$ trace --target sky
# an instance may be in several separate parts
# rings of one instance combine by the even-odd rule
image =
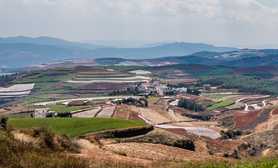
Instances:
[[[201,42],[209,43],[221,46],[237,46],[244,47],[268,44],[274,44],[278,46],[278,0],[0,0],[0,37],[27,36],[33,37],[44,36],[56,37],[71,41],[108,40],[129,40],[133,39],[156,42],[163,41],[192,42],[192,43]]]

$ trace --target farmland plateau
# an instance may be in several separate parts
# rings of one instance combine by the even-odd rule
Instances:
[[[154,66],[115,66],[111,65],[103,66],[75,66],[33,70],[8,76],[9,80],[0,86],[1,105],[0,103],[1,131],[10,134],[24,143],[29,143],[38,149],[44,144],[51,150],[63,150],[57,147],[60,142],[65,146],[65,140],[61,140],[61,137],[67,137],[68,141],[74,142],[78,151],[67,151],[70,156],[78,159],[88,167],[185,167],[190,164],[194,167],[198,167],[203,160],[210,160],[211,165],[218,165],[225,164],[230,166],[239,164],[250,158],[255,165],[255,158],[265,156],[276,156],[278,144],[277,137],[278,91],[275,78],[271,80],[249,75],[246,69],[234,68],[223,66],[212,66],[196,64],[180,64],[178,65]],[[38,112],[49,110],[45,117]],[[52,140],[46,139],[46,135],[52,136]],[[272,159],[268,157],[264,159]]]

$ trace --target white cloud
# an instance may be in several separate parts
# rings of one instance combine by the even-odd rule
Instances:
[[[263,31],[269,31],[269,34],[273,33],[274,28],[278,27],[278,1],[276,0],[270,0],[272,5],[277,1],[277,6],[271,5],[265,0],[0,0],[0,16],[5,16],[0,18],[0,25],[6,25],[0,27],[0,36],[25,35],[35,36],[46,35],[60,37],[67,39],[77,40],[98,38],[99,39],[117,39],[124,38],[128,39],[137,38],[148,38],[152,40],[166,40],[203,41],[215,40],[223,41],[239,34],[248,34],[253,31],[244,29],[251,29]],[[263,35],[261,39],[265,38],[266,34]],[[235,43],[236,39],[231,42]],[[257,34],[258,38],[261,34]],[[245,38],[249,38],[250,35]]]

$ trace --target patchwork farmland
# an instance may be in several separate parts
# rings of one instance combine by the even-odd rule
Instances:
[[[227,88],[220,86],[211,86],[210,90],[205,89],[199,79],[187,79],[193,75],[200,75],[209,73],[220,74],[228,72],[229,68],[201,66],[202,70],[194,73],[194,66],[168,66],[171,70],[160,67],[116,67],[107,66],[99,67],[91,67],[79,66],[33,71],[18,75],[11,83],[0,89],[0,96],[12,96],[21,100],[14,106],[3,107],[0,111],[0,115],[9,117],[9,123],[15,127],[15,137],[23,137],[35,127],[48,125],[52,126],[56,134],[65,133],[72,137],[79,136],[78,142],[82,145],[81,156],[90,157],[95,153],[114,159],[138,161],[138,157],[145,162],[152,162],[151,158],[160,158],[167,159],[172,163],[187,159],[182,155],[193,154],[207,158],[216,157],[221,159],[225,156],[230,157],[248,157],[252,149],[257,149],[252,155],[259,155],[267,151],[273,154],[277,146],[275,138],[271,138],[274,146],[262,146],[255,139],[266,140],[262,137],[256,136],[270,132],[274,134],[278,126],[277,117],[278,99],[271,95],[240,92],[237,88]],[[55,111],[56,118],[38,119],[32,119],[36,109],[47,108],[51,111]],[[182,149],[180,143],[194,143],[195,152]],[[146,152],[141,149],[147,149],[151,151],[160,151],[162,155],[154,153],[145,157]],[[179,152],[184,154],[166,158],[170,149],[174,153]],[[251,143],[246,151],[241,150],[242,144],[246,141]],[[164,76],[171,79],[160,79],[165,71],[170,72]],[[186,102],[184,106],[179,103],[182,99]],[[106,125],[100,123],[106,119]],[[196,108],[198,104],[203,108]],[[64,128],[59,128],[58,123]],[[90,125],[91,122],[98,123]]]

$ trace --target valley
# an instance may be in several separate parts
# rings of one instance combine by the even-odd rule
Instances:
[[[75,157],[95,158],[100,166],[109,162],[114,165],[117,163],[135,166],[162,166],[156,161],[160,159],[170,167],[180,166],[185,162],[193,160],[197,161],[195,155],[201,156],[200,159],[225,160],[243,159],[251,156],[255,157],[276,154],[277,150],[276,133],[277,124],[275,115],[278,108],[278,98],[276,98],[276,88],[272,87],[274,80],[261,79],[257,77],[235,76],[221,76],[237,70],[232,68],[202,65],[186,65],[176,65],[153,67],[123,66],[82,66],[60,67],[41,70],[35,70],[9,76],[13,78],[0,88],[1,99],[6,100],[1,103],[0,115],[9,118],[8,123],[14,127],[13,132],[17,138],[27,142],[32,138],[28,132],[34,128],[48,126],[58,135],[64,133],[73,138],[77,138],[82,152]],[[36,118],[36,111],[47,110],[55,112],[55,118]],[[265,86],[263,90],[255,89],[256,84]],[[269,86],[275,89],[271,92],[265,92]],[[266,137],[261,135],[272,135],[270,140],[266,141]],[[179,148],[181,142],[189,144]],[[194,150],[190,149],[189,143],[193,143]],[[93,151],[98,151],[98,155],[93,154]],[[241,80],[241,86],[236,82]],[[106,126],[102,120],[107,120]],[[245,92],[250,88],[250,92]],[[67,126],[70,122],[72,126]],[[243,86],[246,91],[242,90]],[[170,155],[174,157],[166,157]]]

